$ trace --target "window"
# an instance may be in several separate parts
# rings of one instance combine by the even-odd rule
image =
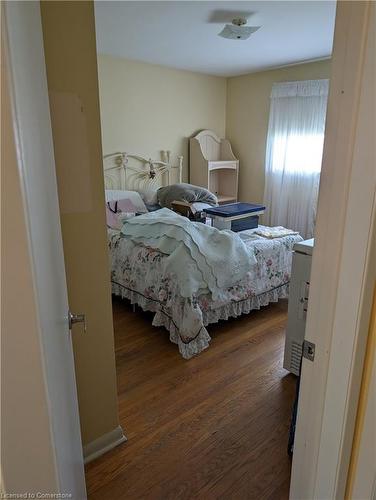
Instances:
[[[311,80],[307,81],[274,84],[272,90],[265,165],[266,178],[264,202],[267,208],[267,223],[271,225],[281,225],[298,231],[303,237],[308,238],[313,236],[324,139],[326,110],[329,80]]]

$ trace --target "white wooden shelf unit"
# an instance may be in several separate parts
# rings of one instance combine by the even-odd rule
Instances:
[[[220,204],[235,202],[237,201],[238,193],[239,162],[233,153],[230,142],[226,139],[220,139],[212,130],[203,130],[194,137],[190,139],[190,183],[196,185],[204,187],[216,195]]]

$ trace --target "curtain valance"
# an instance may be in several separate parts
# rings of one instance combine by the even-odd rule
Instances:
[[[312,80],[289,82],[274,83],[272,87],[271,98],[296,97],[305,97],[324,96],[328,96],[329,86],[329,79],[322,79],[320,80]]]

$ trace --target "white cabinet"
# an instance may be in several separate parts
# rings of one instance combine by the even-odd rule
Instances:
[[[296,375],[300,375],[300,365],[305,334],[306,319],[308,304],[312,255],[314,244],[314,239],[310,239],[296,244],[294,246],[290,284],[288,310],[288,320],[286,332],[284,359],[283,367]]]
[[[215,194],[218,198],[219,203],[228,203],[237,201],[238,187],[239,161],[234,155],[229,141],[225,139],[220,139],[213,131],[207,130],[203,130],[194,137],[190,139],[190,183],[196,185],[204,187]]]

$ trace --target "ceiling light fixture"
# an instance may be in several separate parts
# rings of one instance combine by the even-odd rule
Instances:
[[[260,29],[261,26],[246,26],[247,22],[245,18],[240,17],[232,19],[232,24],[226,24],[222,31],[218,35],[222,37],[227,39],[244,40],[248,39],[251,35],[253,33]]]

